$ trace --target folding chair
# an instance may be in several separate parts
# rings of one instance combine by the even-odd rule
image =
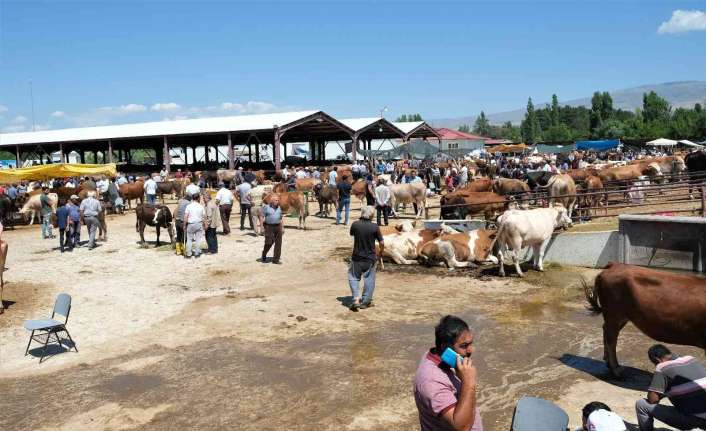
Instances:
[[[39,363],[41,363],[45,357],[48,343],[53,335],[61,348],[62,342],[58,335],[61,332],[65,332],[75,351],[78,352],[77,346],[73,341],[65,325],[68,320],[71,307],[71,296],[65,293],[62,293],[57,296],[51,318],[47,319],[31,320],[25,321],[24,326],[27,330],[31,331],[31,335],[26,349],[25,356],[28,354],[30,346],[33,340],[44,345]],[[63,323],[53,318],[57,315],[64,316],[65,319]]]
[[[567,414],[562,409],[551,402],[540,398],[525,396],[518,401],[513,417],[511,428],[512,431],[566,431],[568,426],[569,419]]]

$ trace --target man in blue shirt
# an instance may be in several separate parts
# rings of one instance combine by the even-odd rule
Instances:
[[[66,206],[69,213],[67,240],[69,251],[73,251],[73,247],[80,246],[80,212],[78,204],[79,197],[76,195],[72,195]]]
[[[337,183],[336,186],[338,190],[339,198],[339,204],[337,207],[336,225],[339,225],[341,220],[341,212],[345,207],[345,225],[348,225],[349,220],[350,206],[350,196],[352,187],[348,180],[348,175],[343,175],[340,182]]]
[[[65,245],[68,245],[69,241],[69,236],[65,236],[67,227],[69,223],[69,209],[66,204],[64,200],[59,201],[59,206],[56,212],[57,222],[57,226],[59,230],[59,234],[60,250],[62,254],[64,251]]]
[[[263,206],[260,221],[264,226],[265,234],[265,242],[260,262],[267,263],[267,253],[274,244],[274,251],[272,263],[280,265],[282,238],[284,231],[283,227],[282,208],[279,206],[280,198],[278,194],[273,194],[269,203]]]
[[[7,195],[10,199],[14,201],[17,197],[18,193],[16,186],[16,184],[12,184],[6,191]]]

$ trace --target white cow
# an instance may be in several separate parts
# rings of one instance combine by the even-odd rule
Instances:
[[[41,211],[42,205],[40,199],[42,194],[37,194],[30,197],[19,211],[24,217],[30,217],[30,225],[33,223],[35,216],[41,220]],[[49,203],[52,208],[52,212],[55,212],[58,202],[58,195],[55,193],[49,193],[47,194],[49,201]]]
[[[498,258],[500,265],[499,276],[505,276],[503,257],[503,253],[507,248],[512,256],[518,276],[523,277],[519,261],[519,253],[525,246],[533,246],[533,268],[539,271],[543,271],[543,258],[545,250],[556,228],[570,226],[572,222],[568,215],[566,208],[560,205],[556,205],[552,207],[527,210],[509,210],[499,217],[497,223],[499,227],[497,235],[498,249]]]
[[[412,222],[407,220],[396,226],[396,232],[383,235],[384,243],[384,249],[383,254],[380,258],[381,269],[385,269],[382,263],[382,258],[386,257],[401,265],[411,265],[417,263],[417,259],[422,245],[444,233],[456,233],[456,230],[446,225],[442,224],[440,230],[419,229],[415,229]]]
[[[397,208],[398,204],[413,204],[417,205],[417,213],[415,214],[417,218],[422,218],[423,213],[426,205],[426,194],[427,190],[426,186],[422,181],[417,183],[393,184],[389,186],[391,194],[390,204],[392,208],[393,215],[397,216]]]

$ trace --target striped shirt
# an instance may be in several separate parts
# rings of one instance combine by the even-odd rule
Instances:
[[[684,414],[706,419],[706,368],[691,356],[683,356],[658,364],[648,391],[654,392],[662,395],[666,395],[678,411]]]

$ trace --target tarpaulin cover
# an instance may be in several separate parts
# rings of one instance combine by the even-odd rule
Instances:
[[[529,148],[526,144],[519,144],[507,145],[503,144],[494,146],[487,146],[486,151],[493,153],[499,152],[502,153],[521,153],[525,151]]]
[[[577,150],[584,150],[603,151],[616,148],[620,146],[620,140],[590,140],[576,141],[575,144]]]
[[[549,154],[562,154],[569,153],[575,150],[576,148],[575,144],[563,145],[553,145],[537,144],[535,147],[538,153]]]
[[[56,164],[47,164],[15,169],[4,169],[0,170],[0,183],[10,183],[22,180],[44,180],[54,178],[72,177],[90,175],[104,175],[108,177],[115,177],[117,173],[115,164],[81,164],[60,163]]]

